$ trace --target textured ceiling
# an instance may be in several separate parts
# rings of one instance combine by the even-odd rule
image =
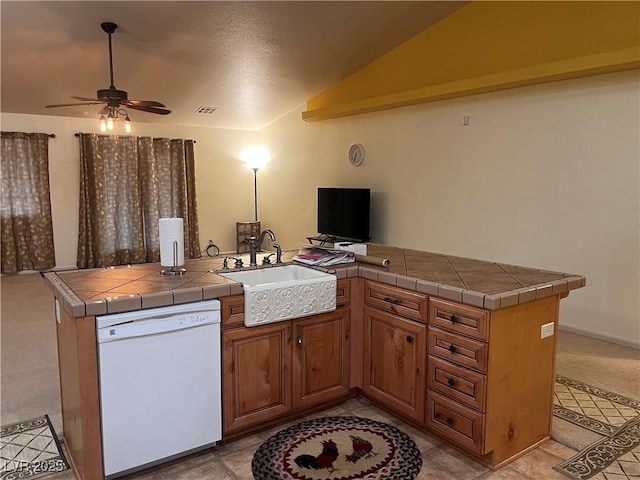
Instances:
[[[132,121],[246,129],[260,129],[292,110],[313,96],[447,16],[468,2],[398,1],[293,1],[281,2],[223,1],[169,1],[84,1],[66,2],[2,1],[0,5],[1,25],[1,112],[97,118],[101,105],[48,108],[44,105],[76,102],[70,96],[95,97],[97,90],[109,88],[108,37],[100,27],[100,22],[111,21],[119,26],[113,37],[114,83],[117,88],[128,92],[130,99],[161,101],[173,112],[165,116],[136,111],[129,111]],[[195,113],[200,106],[217,107],[215,113],[208,115]]]

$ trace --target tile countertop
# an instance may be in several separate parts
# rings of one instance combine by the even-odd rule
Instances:
[[[336,265],[328,269],[339,278],[360,277],[490,310],[497,310],[552,295],[566,295],[569,291],[585,286],[586,280],[582,275],[554,272],[439,254],[373,244],[368,244],[368,256],[389,259],[389,266],[385,268],[366,263],[356,263]],[[187,272],[181,276],[162,276],[160,263],[44,273],[45,281],[67,313],[73,317],[92,316],[199,301],[243,293],[242,285],[211,272],[222,269],[223,257],[203,258],[186,261]],[[297,251],[283,252],[283,262],[290,263]]]

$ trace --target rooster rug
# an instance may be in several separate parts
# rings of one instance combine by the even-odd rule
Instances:
[[[318,418],[302,422],[282,430],[263,443],[254,454],[252,462],[252,469],[255,480],[348,480],[366,478],[384,480],[413,480],[419,474],[422,464],[422,457],[414,441],[396,427],[380,422],[358,417],[343,417],[338,416]]]

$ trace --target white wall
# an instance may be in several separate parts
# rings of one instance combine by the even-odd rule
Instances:
[[[224,251],[235,251],[235,222],[253,220],[253,173],[239,158],[243,149],[257,143],[258,132],[139,123],[133,122],[134,135],[192,139],[196,140],[195,148],[197,201],[201,247],[205,249],[210,238]],[[3,113],[0,117],[2,131],[15,131],[53,133],[57,136],[49,141],[49,164],[52,211],[57,268],[76,267],[79,205],[79,147],[76,132],[99,133],[97,120],[60,117],[11,114]]]
[[[263,217],[294,247],[315,231],[316,186],[369,186],[373,190],[372,234],[374,242],[586,275],[588,287],[574,291],[561,304],[561,325],[640,347],[640,86],[636,70],[494,93],[309,124],[300,119],[303,106],[261,131],[261,137],[275,155],[271,164],[261,172],[263,184],[261,197]],[[366,161],[356,169],[347,162],[347,148],[355,141],[366,146]],[[463,116],[470,116],[470,125],[463,126]]]

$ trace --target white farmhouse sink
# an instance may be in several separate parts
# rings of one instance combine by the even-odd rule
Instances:
[[[301,266],[297,265],[283,266],[218,274],[224,277],[242,283],[244,291],[245,303],[245,326],[252,326],[271,323],[336,310],[336,276]]]

